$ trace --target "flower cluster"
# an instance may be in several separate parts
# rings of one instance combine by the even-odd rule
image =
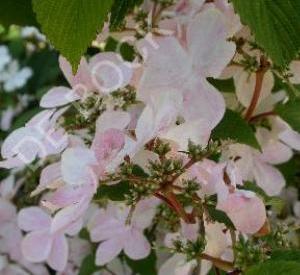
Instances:
[[[10,269],[21,268],[34,274],[48,274],[49,267],[61,274],[78,274],[83,258],[93,256],[95,266],[107,273],[126,274],[132,260],[136,261],[149,257],[154,253],[171,255],[159,267],[159,274],[190,274],[194,269],[206,275],[213,266],[218,270],[241,272],[257,262],[267,260],[272,249],[286,246],[282,239],[274,244],[276,232],[276,197],[282,193],[286,182],[277,165],[290,161],[300,146],[300,135],[275,112],[276,106],[284,106],[293,95],[287,85],[277,90],[276,80],[292,85],[300,82],[299,61],[292,62],[289,74],[278,70],[255,43],[247,28],[242,26],[231,5],[225,0],[206,1],[184,0],[174,1],[157,0],[145,2],[128,15],[124,24],[111,33],[107,24],[94,43],[97,54],[82,58],[76,74],[72,74],[72,67],[64,57],[59,58],[60,67],[69,85],[53,87],[41,97],[40,104],[42,110],[28,121],[24,126],[13,131],[2,143],[0,167],[11,170],[10,176],[0,184],[0,270],[4,274],[20,274]],[[128,58],[121,52],[106,50],[111,35],[133,52],[133,58]],[[33,202],[26,205],[13,204],[19,197],[19,189],[24,189],[35,176],[28,194]],[[6,48],[0,47],[0,71],[13,64]],[[217,89],[217,83],[233,82],[235,93],[223,93]],[[12,84],[19,85],[11,80],[4,80],[4,90],[9,91]],[[240,119],[224,123],[228,114],[234,113]],[[30,75],[24,69],[19,71],[25,82]],[[216,134],[221,124],[227,126],[222,130],[223,138]],[[240,122],[246,128],[233,133]],[[299,201],[293,210],[299,215]],[[120,272],[120,261],[125,266]],[[297,219],[289,222],[296,226]]]

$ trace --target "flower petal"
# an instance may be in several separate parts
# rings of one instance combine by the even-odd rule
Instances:
[[[117,257],[123,248],[123,240],[120,238],[115,238],[103,242],[99,245],[97,250],[96,253],[96,265],[97,265],[101,266],[106,264],[113,260],[116,256]]]
[[[133,75],[133,71],[129,63],[123,61],[121,56],[115,53],[111,52],[106,52],[104,53],[100,53],[91,58],[89,66],[92,74],[93,83],[98,89],[100,91],[104,93],[109,93],[118,89],[124,87],[129,84],[131,79]]]
[[[52,246],[51,251],[48,257],[47,262],[51,268],[57,271],[63,271],[65,268],[67,264],[68,258],[68,244],[66,239],[64,235],[60,235],[54,238]]]
[[[187,40],[188,50],[190,54],[191,61],[193,62],[194,66],[199,73],[205,76],[218,77],[233,57],[235,52],[235,43],[227,41],[227,32],[225,19],[221,12],[213,8],[209,8],[197,14],[188,26],[187,31]]]
[[[121,111],[106,111],[97,119],[96,124],[96,132],[104,132],[109,129],[117,129],[122,130],[126,128],[130,121],[130,117],[129,113]]]
[[[48,214],[38,207],[30,207],[21,210],[18,215],[18,225],[22,230],[27,231],[33,231],[46,229],[50,227],[51,222],[51,218]]]
[[[143,233],[138,230],[132,228],[126,236],[125,244],[124,249],[125,254],[130,258],[134,260],[142,259],[147,257],[150,253],[151,251],[151,247],[148,240],[146,238],[143,234]]]
[[[47,92],[42,98],[40,102],[40,106],[44,108],[52,108],[62,106],[80,99],[80,96],[70,89],[65,87],[55,87]]]
[[[38,194],[44,190],[48,188],[55,187],[59,185],[62,178],[61,171],[61,164],[60,162],[56,162],[47,166],[43,169],[41,173],[39,185],[37,187],[31,194],[31,196],[34,196]]]
[[[274,168],[274,167],[259,160],[254,161],[254,167],[253,171],[256,182],[269,196],[272,196],[279,195],[285,185],[285,180],[283,176],[278,169]]]
[[[0,198],[0,224],[1,224],[7,221],[11,221],[15,218],[16,214],[16,208],[13,204],[8,201],[7,201],[2,198]]]
[[[253,197],[249,198],[239,193],[229,194],[226,201],[218,203],[217,208],[225,212],[231,220],[235,226],[237,230],[241,231],[242,233],[249,234],[253,234],[259,231],[264,224],[266,220],[266,212],[265,207],[261,199],[260,199],[253,193]]]
[[[146,36],[146,38],[138,43],[139,52],[144,56],[145,64],[145,69],[140,82],[138,97],[145,102],[147,102],[153,90],[155,90],[159,87],[163,89],[177,88],[182,87],[185,82],[187,77],[191,74],[192,66],[188,59],[188,57],[186,53],[179,43],[177,39],[173,37],[154,38],[151,36]]]
[[[44,230],[45,231],[38,231],[32,232],[26,235],[22,242],[21,249],[22,247],[22,252],[24,256],[28,261],[36,263],[39,262],[45,261],[48,257],[51,250],[52,242],[52,238],[48,231]]]
[[[35,132],[28,128],[22,127],[12,132],[5,140],[2,145],[1,149],[1,153],[3,158],[10,158],[16,156],[22,161],[27,164],[33,161],[37,155],[39,148],[40,142],[39,137],[37,137]]]
[[[62,175],[63,179],[67,184],[74,185],[83,185],[89,183],[91,177],[94,177],[94,173],[91,166],[98,164],[95,155],[93,151],[86,148],[77,148],[70,148],[65,151],[62,155],[61,164]]]

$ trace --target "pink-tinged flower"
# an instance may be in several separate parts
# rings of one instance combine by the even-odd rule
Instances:
[[[206,246],[204,252],[205,253],[213,257],[220,258],[226,251],[230,245],[228,236],[224,232],[225,226],[221,224],[217,223],[205,223],[206,241]],[[192,273],[195,269],[197,265],[197,260],[187,261],[186,255],[177,253],[171,257],[160,267],[159,271],[159,275],[180,275],[184,274],[188,275]],[[199,224],[186,224],[181,220],[181,228],[180,232],[176,233],[170,233],[166,235],[165,242],[166,246],[172,248],[175,240],[179,239],[184,242],[188,241],[195,241],[199,235]],[[201,263],[201,274],[207,274],[211,267],[211,263],[203,260]]]
[[[57,275],[74,275],[78,274],[83,259],[91,253],[91,246],[89,242],[85,240],[79,238],[73,237],[75,238],[68,238],[69,248],[69,252],[68,263],[66,267],[63,272],[58,272]]]
[[[181,112],[186,120],[192,120],[201,118],[207,120],[211,128],[215,127],[224,115],[225,105],[223,97],[206,81],[206,77],[218,77],[222,72],[233,56],[235,51],[235,45],[227,40],[227,31],[223,21],[223,16],[217,9],[209,8],[195,16],[190,22],[187,27],[186,40],[187,48],[183,48],[179,41],[173,37],[148,37],[139,44],[139,49],[145,60],[145,69],[138,87],[138,96],[145,102],[149,102],[149,96],[159,88],[163,94],[164,90],[172,88],[177,93],[183,96],[184,102]]]
[[[112,52],[107,52],[105,53],[99,53],[90,59],[89,64],[83,57],[78,69],[77,74],[73,77],[71,65],[63,58],[60,58],[60,62],[61,68],[65,75],[71,86],[71,89],[66,87],[54,87],[45,94],[41,100],[40,106],[46,108],[52,108],[62,106],[81,99],[85,97],[88,93],[97,91],[106,94],[124,87],[130,83],[133,73],[132,65],[129,63],[124,61],[120,55]]]
[[[22,242],[22,251],[25,258],[29,261],[35,263],[46,261],[52,269],[59,271],[63,271],[66,266],[68,258],[68,243],[65,234],[69,234],[72,235],[78,233],[74,229],[74,223],[70,223],[70,218],[67,218],[66,224],[62,227],[55,226],[55,218],[52,220],[50,216],[39,208],[37,207],[29,207],[20,211],[18,217],[18,224],[21,229],[29,233],[26,235]]]
[[[252,234],[257,232],[263,225],[266,219],[266,214],[265,207],[261,199],[256,196],[255,193],[237,190],[235,185],[242,185],[241,175],[232,162],[218,164],[208,160],[204,160],[204,161],[196,164],[191,167],[189,171],[189,175],[196,179],[201,184],[201,188],[198,192],[199,196],[210,195],[217,194],[218,198],[217,208],[226,212],[238,230],[244,233]],[[227,176],[230,182],[225,182],[224,172]],[[254,216],[249,215],[252,213],[258,213]]]
[[[247,145],[241,144],[234,144],[227,147],[229,148],[223,152],[223,159],[229,160],[233,160],[232,164],[233,163],[239,173],[241,177],[244,181],[255,181],[257,185],[261,187],[269,196],[279,195],[281,191],[285,184],[285,180],[279,170],[275,168],[269,163],[264,160],[264,155],[257,150]]]
[[[197,194],[201,197],[204,197],[206,195],[211,195],[218,194],[218,200],[224,200],[228,196],[229,192],[229,188],[224,181],[224,174],[226,166],[226,163],[216,163],[213,161],[205,159],[204,161],[197,163],[190,168],[188,172],[189,176],[196,179],[201,186]],[[235,187],[235,181],[232,187]]]
[[[2,267],[0,262],[0,270],[1,274],[2,275],[26,275],[30,274],[37,275],[49,275],[49,273],[45,267],[41,265],[29,265],[25,266],[18,263],[9,263],[7,258],[4,256],[0,256],[0,261],[1,261],[2,258],[5,261],[3,266]],[[30,273],[27,272],[30,271]]]
[[[173,89],[166,89],[164,93],[160,93],[159,90],[154,91],[150,97],[148,102],[137,119],[135,130],[135,137],[133,138],[125,135],[125,143],[123,148],[117,156],[114,162],[118,164],[123,161],[124,157],[127,155],[133,158],[143,149],[145,144],[154,138],[158,137],[172,143],[176,144],[179,150],[186,150],[189,140],[193,141],[194,143],[206,146],[211,132],[211,128],[205,120],[201,119],[197,119],[190,121],[186,121],[179,125],[176,123],[182,103],[182,98],[180,94],[176,94]]]
[[[186,14],[190,16],[192,16],[201,10],[202,7],[205,2],[205,0],[179,0],[175,7],[175,11],[180,14]]]
[[[232,36],[238,32],[242,27],[239,16],[235,12],[232,4],[230,3],[226,0],[215,0],[214,3],[214,4],[223,14],[226,20],[227,29],[230,36]]]
[[[77,90],[77,88],[85,87],[85,91],[91,91],[96,90],[96,88],[93,84],[91,74],[87,60],[83,57],[82,57],[77,71],[75,75],[73,74],[72,67],[68,61],[62,56],[59,57],[59,62],[60,68],[62,71],[65,77],[69,83],[72,89]]]
[[[0,162],[0,167],[7,168],[21,167],[32,162],[38,157],[43,158],[49,155],[57,154],[66,148],[68,141],[67,136],[62,128],[56,128],[56,121],[65,110],[60,110],[56,112],[54,110],[43,111],[32,118],[25,126],[14,131],[7,137],[2,146],[1,151],[2,156],[5,160]]]
[[[110,203],[105,210],[101,209],[93,216],[88,226],[90,232],[91,240],[94,242],[101,242],[96,253],[96,265],[102,265],[106,264],[111,261],[123,250],[126,255],[130,258],[136,260],[144,258],[148,256],[151,250],[151,247],[148,241],[143,234],[144,229],[150,225],[155,213],[155,207],[157,204],[157,200],[153,199],[147,199],[138,203],[134,211],[129,223],[127,219],[130,212],[130,208],[121,204],[114,204]]]
[[[256,77],[254,72],[245,71],[242,67],[238,66],[229,66],[224,71],[221,78],[227,79],[228,78],[233,77],[235,83],[236,93],[236,98],[232,99],[232,101],[236,101],[233,105],[237,105],[237,107],[240,102],[246,109],[250,106],[254,91],[255,91]],[[264,77],[261,91],[260,96],[255,109],[253,113],[253,116],[263,113],[273,111],[276,104],[283,101],[286,97],[286,93],[282,90],[277,92],[276,93],[272,92],[274,85],[274,77],[271,71],[267,71]],[[251,51],[250,53],[252,56],[253,54]]]
[[[120,151],[124,145],[125,134],[123,132],[130,121],[130,117],[127,113],[118,111],[109,111],[102,114],[96,122],[96,133],[91,148],[81,147],[82,146],[69,148],[62,154],[61,165],[61,174],[64,182],[69,185],[78,186],[86,184],[94,184],[96,187],[98,179],[103,176],[108,169],[108,166],[111,166]],[[120,160],[120,162],[116,162],[116,167],[124,160]]]
[[[256,130],[256,135],[257,139],[261,146],[262,150],[261,159],[266,162],[274,165],[283,163],[288,161],[292,158],[293,154],[293,153],[292,149],[283,142],[282,142],[276,129],[273,127],[272,131],[265,128],[259,127]],[[299,144],[300,144],[300,139],[298,140]]]
[[[266,213],[265,206],[262,200],[257,197],[255,193],[248,191],[237,191],[228,195],[226,200],[218,203],[217,208],[225,212],[231,220],[237,229],[243,233],[248,234],[253,234],[259,231],[263,226],[266,220]]]
[[[17,224],[17,215],[15,206],[8,201],[0,198],[0,253],[8,256],[15,264],[7,263],[5,267],[1,271],[0,267],[0,273],[3,274],[14,275],[20,273],[13,273],[17,270],[21,271],[24,268],[29,271],[34,275],[48,275],[48,271],[44,266],[30,263],[23,256],[21,250],[22,233]]]
[[[55,189],[59,187],[63,184],[62,180],[61,169],[61,162],[58,162],[50,164],[43,169],[41,173],[40,178],[39,184],[35,190],[31,193],[31,196],[34,196],[40,193],[46,189]]]
[[[178,253],[171,257],[162,264],[159,270],[158,275],[190,275],[197,266],[197,262],[198,261],[194,260],[188,262],[186,259],[186,255]]]

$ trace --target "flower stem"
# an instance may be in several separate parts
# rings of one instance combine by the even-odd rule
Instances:
[[[261,113],[252,117],[250,120],[250,122],[253,122],[262,118],[264,118],[270,116],[276,116],[276,113],[272,111],[268,112]]]
[[[245,115],[245,119],[249,122],[250,121],[255,110],[257,106],[261,93],[263,82],[264,77],[269,67],[269,63],[268,62],[264,56],[263,57],[262,55],[259,69],[256,72],[256,81],[255,88],[251,102],[247,110]]]

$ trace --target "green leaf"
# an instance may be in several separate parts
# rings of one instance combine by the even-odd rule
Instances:
[[[207,81],[215,87],[215,88],[221,92],[226,93],[235,93],[235,87],[233,78],[225,79],[217,79],[210,77],[206,79],[209,80]]]
[[[157,274],[156,265],[156,256],[153,250],[152,250],[151,254],[146,258],[141,260],[136,261],[132,260],[127,257],[125,257],[127,263],[130,268],[132,269],[133,273],[133,274],[146,275],[150,275]]]
[[[95,265],[95,255],[91,254],[84,258],[83,262],[82,263],[79,271],[79,275],[91,275],[97,271],[101,269],[101,268]]]
[[[261,264],[256,265],[252,267],[245,272],[245,275],[286,275],[284,274],[293,275],[299,275],[300,273],[300,263],[291,261],[278,260],[278,261],[269,260]]]
[[[133,165],[132,172],[133,175],[138,177],[145,178],[149,177],[149,176],[143,169],[143,168],[138,165],[134,164],[136,165]]]
[[[279,260],[292,261],[296,261],[300,263],[300,250],[292,249],[290,250],[285,249],[281,250],[276,250],[272,252],[271,256],[271,260]]]
[[[42,51],[36,52],[32,54],[28,61],[27,65],[33,69],[33,76],[28,83],[31,90],[37,92],[40,88],[46,86],[44,85],[49,85],[53,86],[56,82],[59,75],[60,75],[60,71],[58,61],[58,57],[57,53],[53,51],[49,51],[48,49],[43,49]]]
[[[134,8],[136,1],[137,0],[115,0],[111,10],[110,23],[110,29],[113,30],[118,29],[122,24],[124,19],[128,12],[132,10]]]
[[[249,145],[255,148],[260,149],[260,147],[255,136],[255,134],[251,127],[247,123],[239,114],[233,111],[228,109],[225,114],[223,119],[217,127],[213,130],[212,135],[212,139],[220,139],[224,140],[227,139],[231,139],[241,143]]]
[[[107,198],[113,201],[124,201],[125,199],[125,195],[129,193],[129,183],[126,181],[122,181],[117,184],[111,185],[100,185],[100,187],[98,189],[94,199],[98,199]]]
[[[13,24],[23,26],[30,25],[35,25],[36,27],[37,23],[34,12],[33,13],[32,7],[31,0],[3,0],[1,1],[0,2],[0,22],[3,26],[7,27]]]
[[[295,58],[300,48],[300,0],[253,0],[249,1],[245,0],[232,0],[236,11],[239,13],[242,22],[250,27],[255,36],[256,41],[267,53],[278,66],[283,67],[288,64]]]
[[[62,55],[66,57],[72,65],[73,71],[75,72],[82,56],[92,41],[96,36],[97,31],[101,31],[112,4],[113,0],[58,0],[33,0],[33,8],[37,15],[37,19],[47,37],[56,49],[60,51]]]
[[[117,52],[122,56],[124,60],[129,61],[133,61],[135,57],[135,51],[133,46],[127,43],[123,42],[123,43],[111,37],[109,37],[106,42],[105,49],[103,50],[108,51],[112,51]]]
[[[278,105],[275,109],[275,112],[284,120],[296,131],[300,132],[300,99],[295,99],[297,100],[291,100],[287,103]]]
[[[219,210],[212,206],[207,206],[206,208],[210,216],[213,220],[218,222],[221,223],[225,224],[226,226],[230,228],[235,229],[235,227],[231,220],[230,219],[224,211]]]

